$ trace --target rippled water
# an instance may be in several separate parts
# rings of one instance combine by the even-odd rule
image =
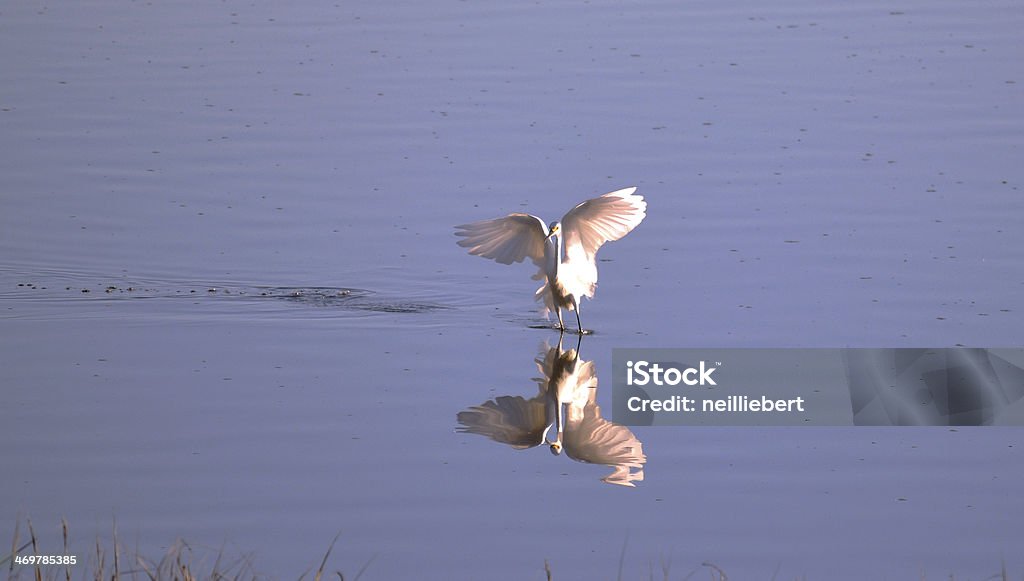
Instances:
[[[464,429],[459,412],[537,396],[538,362],[559,339],[534,311],[532,269],[479,260],[455,245],[452,225],[522,210],[553,220],[586,197],[636,184],[649,203],[649,217],[632,234],[602,249],[597,300],[584,305],[580,360],[594,362],[596,405],[610,408],[611,349],[618,347],[851,346],[1021,346],[1024,244],[1021,154],[1024,141],[1024,14],[1014,2],[821,3],[556,1],[495,6],[456,2],[257,4],[232,2],[14,4],[0,9],[0,145],[0,434],[4,442],[0,525],[28,515],[45,543],[57,547],[59,517],[67,516],[80,555],[116,521],[122,539],[157,557],[172,540],[254,554],[256,570],[289,579],[314,566],[340,530],[331,565],[349,577],[370,561],[363,578],[542,578],[546,560],[556,579],[618,577],[645,578],[669,561],[674,579],[712,562],[733,578],[978,578],[1022,571],[1024,435],[1019,428],[773,429],[632,428],[646,459],[635,487],[608,486],[609,467],[553,456],[544,447],[517,449]]]

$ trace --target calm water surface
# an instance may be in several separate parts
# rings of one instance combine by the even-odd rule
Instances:
[[[557,333],[539,328],[527,266],[506,267],[468,256],[454,244],[452,225],[523,210],[552,220],[586,197],[636,184],[650,204],[648,219],[628,237],[601,250],[601,289],[582,312],[591,334],[579,346],[600,384],[596,403],[610,409],[611,350],[616,347],[853,346],[1019,346],[1024,344],[1024,169],[1024,11],[1014,2],[556,2],[493,7],[461,2],[312,2],[301,6],[228,2],[17,4],[0,9],[0,278],[0,436],[5,443],[0,478],[0,542],[19,516],[30,516],[45,546],[59,548],[58,519],[68,517],[74,550],[84,556],[115,519],[123,542],[157,558],[178,536],[197,546],[253,554],[257,571],[289,579],[316,565],[336,532],[342,532],[329,565],[351,577],[369,560],[364,579],[542,579],[545,559],[558,580],[617,578],[643,578],[669,561],[674,579],[712,562],[733,578],[986,578],[1005,564],[1013,576],[1024,571],[1023,431],[1013,427],[942,429],[738,429],[632,428],[647,457],[634,488],[602,483],[611,470],[457,431],[457,413],[503,396],[536,396],[537,358],[557,342]]]

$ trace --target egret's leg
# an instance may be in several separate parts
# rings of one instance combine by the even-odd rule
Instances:
[[[572,301],[575,315],[577,319],[578,326],[578,330],[580,335],[584,334],[584,330],[583,330],[579,315],[579,304],[574,296],[569,297]]]
[[[559,326],[558,325],[559,330],[563,330],[565,329],[560,307],[556,306],[556,313],[558,318]]]

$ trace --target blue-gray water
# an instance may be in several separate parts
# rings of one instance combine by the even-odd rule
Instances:
[[[542,578],[545,559],[557,579],[616,578],[624,544],[623,578],[642,578],[668,560],[675,579],[711,561],[733,578],[975,578],[1023,570],[1022,429],[761,429],[633,428],[647,456],[644,480],[633,489],[601,483],[608,470],[535,449],[518,451],[455,429],[457,412],[499,396],[536,394],[534,357],[558,334],[538,328],[529,267],[507,267],[469,256],[453,242],[452,225],[523,210],[552,220],[586,197],[636,184],[649,203],[649,216],[631,235],[602,249],[597,300],[584,304],[583,355],[594,363],[607,405],[612,347],[1019,346],[1024,342],[1024,168],[1024,11],[1014,2],[541,2],[497,6],[462,2],[311,2],[300,7],[231,1],[8,3],[0,14],[0,351],[1,541],[21,513],[56,550],[59,518],[66,515],[80,556],[116,521],[121,539],[154,557],[178,536],[196,545],[254,554],[256,570],[289,579],[316,565],[336,532],[342,531],[329,566],[351,575],[372,558],[363,579]]]

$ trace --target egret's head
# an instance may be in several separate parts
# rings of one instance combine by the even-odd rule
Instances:
[[[556,455],[560,455],[562,451],[562,447],[561,443],[556,441],[556,442],[550,444],[550,450],[552,454]]]
[[[559,221],[554,221],[549,224],[549,232],[548,237],[554,236],[556,235],[560,235],[561,229],[561,225]]]

